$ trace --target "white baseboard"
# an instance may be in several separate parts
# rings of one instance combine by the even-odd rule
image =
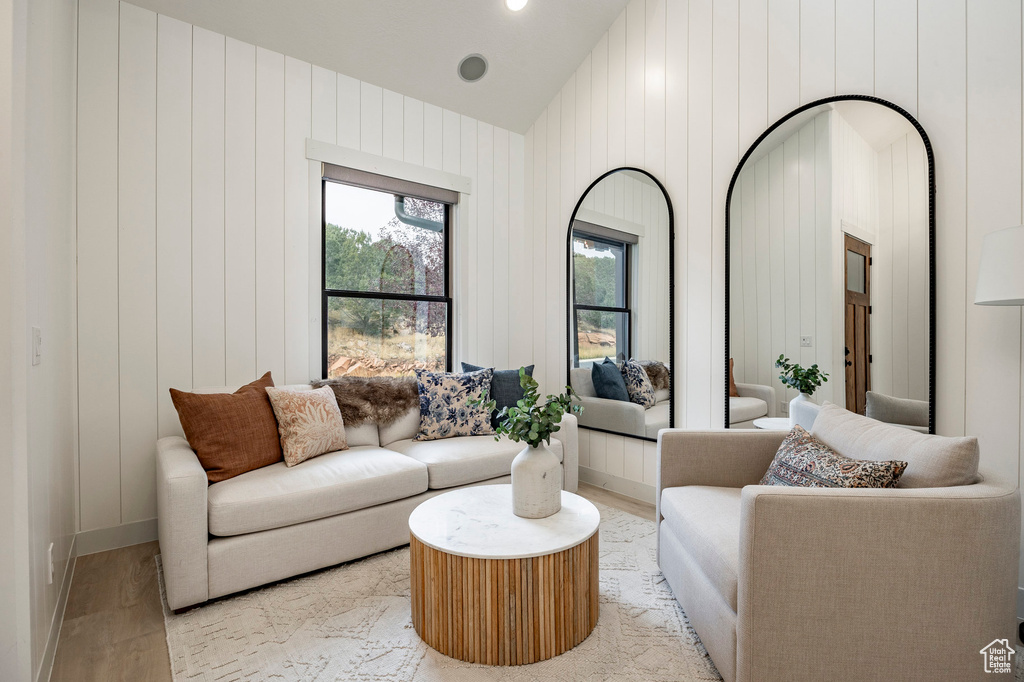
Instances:
[[[46,643],[41,664],[37,677],[37,682],[48,682],[51,676],[67,603],[73,578],[77,554],[77,536],[72,539],[67,559],[66,567]]]
[[[652,485],[634,481],[586,467],[579,466],[579,480],[636,499],[653,504],[655,503],[655,489]]]
[[[76,537],[78,551],[76,556],[81,556],[120,548],[152,541],[157,539],[157,518],[107,528],[80,532]]]

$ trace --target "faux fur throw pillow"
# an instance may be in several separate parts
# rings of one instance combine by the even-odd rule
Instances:
[[[640,365],[644,368],[653,386],[654,390],[670,389],[670,376],[669,371],[666,365],[659,361],[653,360],[640,361]]]
[[[355,426],[369,422],[385,426],[392,423],[412,408],[419,408],[420,401],[416,377],[341,377],[328,380],[315,380],[311,382],[314,388],[329,386],[333,390],[346,426]]]

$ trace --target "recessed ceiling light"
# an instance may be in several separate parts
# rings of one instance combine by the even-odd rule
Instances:
[[[473,53],[467,56],[461,60],[458,66],[458,74],[465,82],[475,82],[481,79],[486,73],[488,69],[488,65],[487,61],[482,55]]]
[[[505,3],[508,9],[512,11],[518,11],[524,8],[528,1],[529,0],[505,0]]]

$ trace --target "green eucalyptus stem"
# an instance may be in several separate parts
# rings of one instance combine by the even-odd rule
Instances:
[[[781,353],[774,366],[783,370],[779,377],[780,381],[785,385],[807,395],[812,395],[822,385],[828,381],[828,374],[820,370],[817,363],[808,368],[803,368],[798,364],[789,362],[791,361]]]
[[[498,424],[495,439],[499,440],[501,435],[505,435],[515,442],[524,442],[534,449],[544,443],[550,443],[551,435],[561,429],[560,423],[563,415],[568,412],[581,415],[583,409],[581,405],[573,403],[573,398],[578,396],[570,386],[566,386],[566,391],[559,395],[548,395],[544,403],[540,404],[539,384],[534,378],[526,373],[525,366],[519,369],[520,384],[524,391],[524,397],[517,402],[516,406],[503,408],[497,415]],[[486,394],[483,394],[469,401],[471,405],[484,407],[490,412],[494,411],[497,405],[495,400],[486,398]]]

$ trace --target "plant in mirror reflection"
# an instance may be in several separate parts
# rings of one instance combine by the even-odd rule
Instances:
[[[580,404],[573,404],[573,398],[578,396],[570,386],[566,386],[566,391],[559,395],[547,395],[545,403],[540,404],[539,384],[534,378],[526,373],[525,366],[519,369],[520,384],[524,391],[524,397],[518,401],[516,406],[503,408],[497,415],[498,423],[495,440],[499,439],[501,435],[506,435],[515,442],[525,442],[531,447],[537,447],[543,442],[550,444],[551,434],[560,430],[560,423],[563,415],[567,412],[581,415],[583,408]],[[482,406],[492,413],[496,408],[496,401],[483,394],[469,401],[472,406]]]
[[[790,363],[790,359],[781,354],[775,363],[776,368],[782,369],[779,379],[785,385],[809,396],[813,394],[818,388],[828,381],[828,374],[820,370],[816,363],[807,368],[803,368],[798,363]]]

